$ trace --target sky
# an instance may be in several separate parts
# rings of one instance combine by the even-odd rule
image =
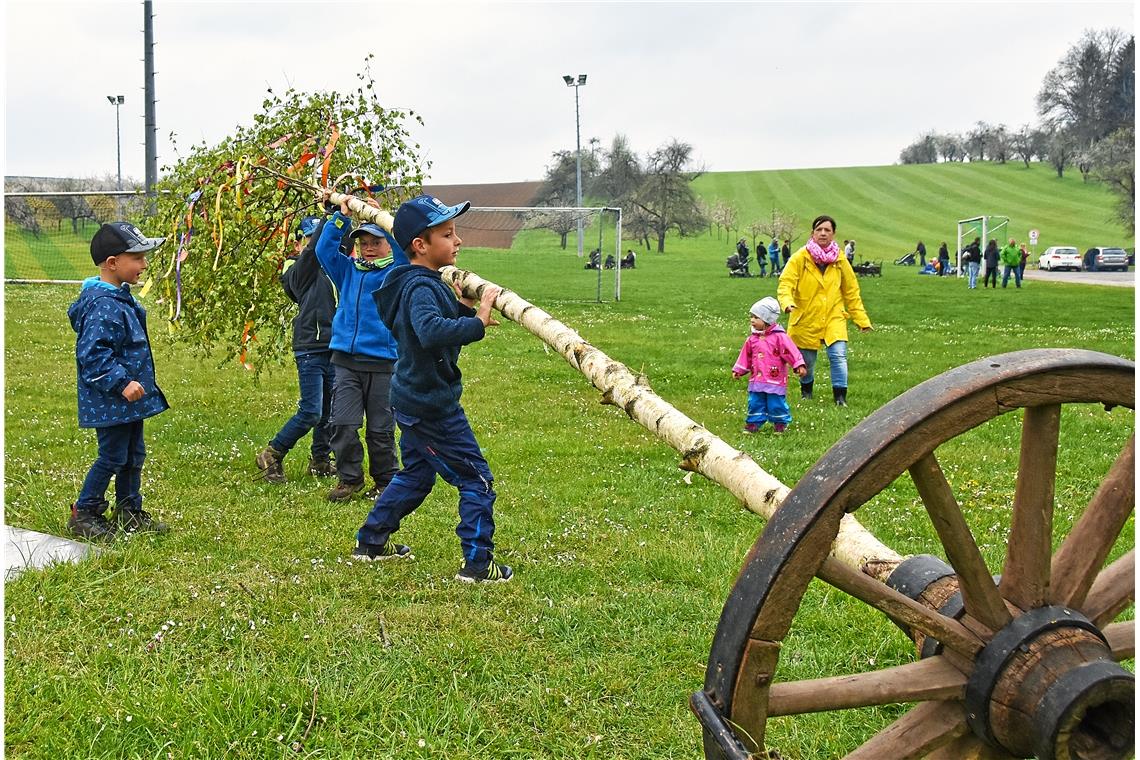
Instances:
[[[1117,27],[1134,34],[1133,2],[1000,3],[667,3],[229,2],[153,0],[159,167],[176,161],[170,133],[184,150],[201,140],[213,145],[257,113],[267,90],[354,90],[367,53],[377,55],[373,67],[382,104],[417,111],[426,123],[411,130],[432,165],[428,179],[433,185],[541,180],[554,152],[575,147],[575,91],[564,84],[562,75],[589,75],[579,94],[582,145],[596,137],[604,147],[619,133],[642,155],[674,138],[692,144],[697,163],[710,172],[893,164],[902,148],[926,131],[966,131],[980,119],[1012,128],[1037,121],[1036,98],[1044,76],[1087,29]],[[115,110],[105,96],[124,94],[120,114],[123,176],[144,177],[143,2],[5,1],[4,6],[5,72],[5,175],[102,177],[116,174]]]

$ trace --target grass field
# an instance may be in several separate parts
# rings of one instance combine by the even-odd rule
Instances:
[[[346,559],[369,503],[331,504],[323,498],[330,484],[303,475],[307,452],[299,447],[286,460],[287,484],[276,488],[256,479],[253,457],[293,411],[297,382],[290,366],[266,369],[259,380],[226,355],[206,363],[164,340],[160,309],[151,309],[158,378],[174,408],[147,423],[146,506],[173,525],[166,537],[133,537],[83,564],[27,573],[5,585],[5,749],[8,757],[271,758],[298,757],[695,758],[701,754],[699,726],[686,708],[688,695],[701,687],[709,647],[728,589],[763,524],[719,488],[701,479],[685,485],[674,452],[609,405],[565,361],[510,322],[464,351],[465,405],[496,477],[499,559],[516,567],[516,582],[489,589],[451,581],[459,564],[454,491],[441,485],[398,534],[415,551],[415,562],[356,565]],[[874,409],[922,380],[982,356],[1029,347],[1082,347],[1133,358],[1133,290],[1033,282],[1021,290],[968,292],[961,281],[925,277],[888,265],[882,278],[861,281],[875,332],[852,335],[850,408],[834,408],[824,378],[813,403],[791,396],[795,421],[785,436],[741,434],[746,392],[728,373],[746,333],[748,305],[775,290],[775,280],[729,280],[720,255],[701,255],[697,241],[683,241],[663,254],[642,254],[637,269],[624,273],[621,303],[590,303],[592,276],[572,253],[465,252],[460,263],[548,310],[611,356],[646,375],[656,392],[791,486],[831,444]],[[12,525],[58,534],[95,451],[93,434],[76,429],[73,343],[65,315],[74,287],[6,287],[5,518]],[[810,591],[781,658],[780,678],[804,678],[884,667],[913,659],[908,642],[891,623],[840,593],[817,583]],[[999,572],[1018,453],[1019,415],[1012,413],[947,444],[938,452],[953,480],[992,570]],[[1135,426],[1131,410],[1076,406],[1063,414],[1055,534],[1063,536]],[[789,758],[829,758],[859,743],[900,711],[890,707],[772,721],[768,743]],[[875,534],[901,553],[940,552],[910,484],[900,483],[858,514]],[[1113,556],[1132,546],[1131,520]]]

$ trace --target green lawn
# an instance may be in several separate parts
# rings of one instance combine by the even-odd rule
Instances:
[[[346,559],[369,504],[333,505],[323,498],[330,484],[306,477],[303,446],[285,459],[289,483],[276,488],[256,479],[253,457],[295,408],[296,380],[291,365],[267,367],[259,379],[226,355],[207,362],[164,340],[163,309],[150,304],[158,377],[174,408],[147,423],[146,506],[173,525],[166,537],[136,537],[83,564],[29,573],[5,585],[5,749],[8,757],[210,757],[631,758],[700,756],[700,730],[687,708],[688,695],[701,687],[709,647],[727,592],[763,524],[713,483],[683,483],[676,453],[599,398],[589,382],[518,326],[507,323],[464,351],[465,405],[496,477],[499,558],[516,568],[515,583],[488,589],[451,581],[459,564],[454,491],[441,485],[398,535],[415,550],[415,562],[356,565]],[[962,281],[930,278],[888,264],[882,278],[861,281],[875,332],[852,336],[850,408],[836,409],[822,377],[816,402],[791,401],[795,421],[785,436],[741,434],[746,391],[728,372],[747,333],[747,307],[775,289],[775,280],[729,280],[723,266],[724,243],[705,237],[641,255],[637,270],[624,272],[622,301],[593,304],[593,274],[572,253],[468,252],[460,263],[539,305],[648,379],[659,394],[791,486],[832,443],[873,410],[922,380],[979,357],[1027,347],[1079,347],[1134,357],[1133,290],[1030,282],[1023,290],[967,291]],[[64,315],[74,287],[5,288],[5,518],[12,525],[59,534],[95,450],[94,435],[75,426],[73,336]],[[891,623],[840,593],[814,584],[783,651],[780,678],[800,678],[866,670],[912,660],[909,644]],[[1013,413],[948,444],[938,452],[965,504],[992,570],[999,573],[1017,454],[1019,416]],[[1063,536],[1135,426],[1130,409],[1068,408],[1062,420],[1056,533]],[[899,711],[894,707],[772,721],[768,743],[790,758],[828,758],[857,744]],[[941,551],[910,485],[903,482],[858,514],[874,533],[899,552]],[[844,205],[825,209],[872,241],[873,220]],[[1113,556],[1132,546],[1131,521]]]

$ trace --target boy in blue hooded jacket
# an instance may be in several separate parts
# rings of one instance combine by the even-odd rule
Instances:
[[[101,273],[84,281],[78,299],[67,309],[70,322],[77,335],[76,346],[78,414],[80,428],[95,428],[99,452],[85,479],[78,500],[72,504],[68,528],[76,536],[97,539],[113,537],[118,530],[125,532],[146,531],[164,532],[167,527],[142,509],[141,472],[145,456],[143,420],[170,408],[158,385],[146,327],[146,311],[131,295],[130,286],[136,284],[147,267],[146,253],[159,247],[166,238],[147,238],[137,227],[124,221],[102,224],[90,243],[91,256]],[[104,496],[114,477],[116,502],[110,522],[103,516],[109,506]]]
[[[332,323],[331,362],[334,366],[333,398],[329,422],[339,482],[327,495],[330,501],[345,501],[364,488],[363,453],[358,430],[364,424],[369,470],[374,482],[372,496],[381,493],[398,470],[395,446],[394,426],[389,399],[389,387],[397,356],[396,341],[380,319],[372,298],[396,265],[406,264],[409,259],[386,231],[374,224],[366,223],[353,230],[346,202],[329,216],[320,232],[316,246],[317,260],[338,289],[339,301]],[[344,242],[355,242],[359,251],[354,258],[342,255],[339,250]]]
[[[411,264],[394,268],[374,298],[381,317],[399,342],[399,359],[391,386],[391,405],[401,432],[400,447],[403,466],[377,500],[359,532],[353,558],[369,560],[409,557],[410,547],[390,541],[401,520],[417,508],[432,490],[437,474],[459,490],[459,523],[457,530],[465,562],[456,578],[467,583],[510,581],[512,568],[494,563],[493,477],[459,401],[463,389],[457,360],[462,346],[483,339],[486,327],[494,323],[490,311],[501,289],[486,285],[477,309],[441,280],[439,269],[453,264],[462,241],[456,233],[454,219],[471,207],[467,202],[452,207],[423,194],[401,205],[394,218],[393,231],[398,246],[407,252]]]

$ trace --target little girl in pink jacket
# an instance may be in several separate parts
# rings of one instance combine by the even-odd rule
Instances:
[[[732,371],[735,379],[749,374],[749,398],[744,433],[756,433],[766,421],[772,421],[776,433],[783,433],[792,418],[786,397],[787,376],[789,366],[800,377],[806,375],[805,361],[800,351],[778,324],[780,309],[777,300],[772,297],[766,297],[752,305],[750,312],[752,333],[744,343]]]

